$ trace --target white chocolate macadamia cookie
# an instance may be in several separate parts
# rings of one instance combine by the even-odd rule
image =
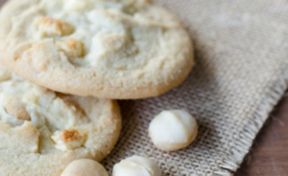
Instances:
[[[25,79],[58,92],[82,96],[93,96],[101,98],[120,99],[133,99],[157,96],[166,92],[182,83],[190,72],[194,63],[192,43],[187,32],[177,18],[166,10],[146,0],[33,0],[10,0],[2,9],[0,13],[0,50],[2,57],[0,62]]]
[[[99,161],[109,154],[117,141],[120,133],[121,125],[121,118],[117,103],[110,100],[102,100],[90,97],[81,97],[56,93],[23,80],[3,70],[0,73],[0,163],[0,175],[10,176],[59,176],[65,167],[73,160],[83,158],[91,158]]]
[[[116,164],[113,168],[113,176],[161,176],[161,171],[159,167],[156,162],[150,159],[143,157],[137,156],[133,156],[123,160]]]
[[[76,160],[70,163],[65,169],[61,175],[62,176],[108,176],[108,174],[104,167],[99,163],[93,160],[89,159],[79,159],[81,160]]]
[[[152,141],[156,147],[162,150],[167,151],[174,151],[182,149],[190,145],[195,139],[197,135],[198,131],[198,127],[196,119],[187,112],[183,110],[170,110],[168,111],[163,111],[152,120],[149,127],[149,135]]]

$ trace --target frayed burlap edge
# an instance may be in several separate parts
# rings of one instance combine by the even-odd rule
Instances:
[[[231,144],[231,150],[229,151],[230,155],[224,158],[219,164],[219,168],[215,170],[212,175],[219,176],[233,176],[238,168],[239,168],[245,157],[249,152],[254,140],[268,118],[270,114],[279,101],[280,101],[288,87],[288,72],[288,68],[284,68],[284,71],[280,72],[279,78],[275,81],[273,83],[266,94],[261,101],[261,103],[257,110],[250,120],[247,121],[247,122],[240,131],[238,135],[234,138],[235,143]]]

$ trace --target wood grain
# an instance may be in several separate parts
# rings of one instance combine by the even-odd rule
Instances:
[[[250,153],[246,158],[244,162],[239,170],[235,176],[288,176],[288,127],[288,97],[284,97],[283,99],[275,109],[270,118],[266,123],[256,139]]]
[[[269,119],[264,127],[259,134],[252,149],[250,153],[246,158],[241,168],[237,171],[236,176],[288,176],[288,127],[288,97],[284,97],[283,99],[272,114],[270,119]],[[0,0],[0,7],[5,1],[7,0]]]

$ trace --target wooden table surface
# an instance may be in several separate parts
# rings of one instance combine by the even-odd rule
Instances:
[[[256,140],[254,145],[251,150],[250,154],[246,157],[245,161],[239,170],[237,171],[236,176],[288,176],[288,128],[286,127],[288,124],[288,97],[284,97],[274,111],[264,127],[259,134]],[[4,0],[0,0],[0,6],[6,1]]]
[[[250,153],[246,158],[240,169],[237,172],[236,176],[288,176],[288,114],[288,96],[285,96],[279,104],[272,113],[271,116],[266,123],[256,139]]]

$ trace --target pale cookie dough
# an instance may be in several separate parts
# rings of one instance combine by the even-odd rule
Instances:
[[[168,110],[162,112],[155,117],[151,122],[149,126],[149,135],[152,141],[156,147],[162,150],[167,151],[174,151],[182,149],[188,146],[196,139],[198,132],[198,125],[196,119],[190,114],[184,110]]]
[[[60,92],[84,96],[90,95],[102,98],[121,99],[133,99],[157,96],[179,85],[187,77],[194,63],[192,44],[188,35],[177,18],[163,8],[156,6],[145,0],[112,0],[108,1],[100,0],[12,0],[3,7],[0,16],[0,48],[2,56],[1,61],[12,71],[33,82],[53,90]]]
[[[0,71],[0,79],[0,94],[0,175],[11,176],[59,176],[67,165],[73,160],[83,158],[91,158],[99,161],[109,154],[117,141],[120,133],[121,125],[121,119],[119,110],[117,104],[109,100],[101,100],[90,97],[79,97],[56,93],[23,80],[12,75],[4,71]]]

